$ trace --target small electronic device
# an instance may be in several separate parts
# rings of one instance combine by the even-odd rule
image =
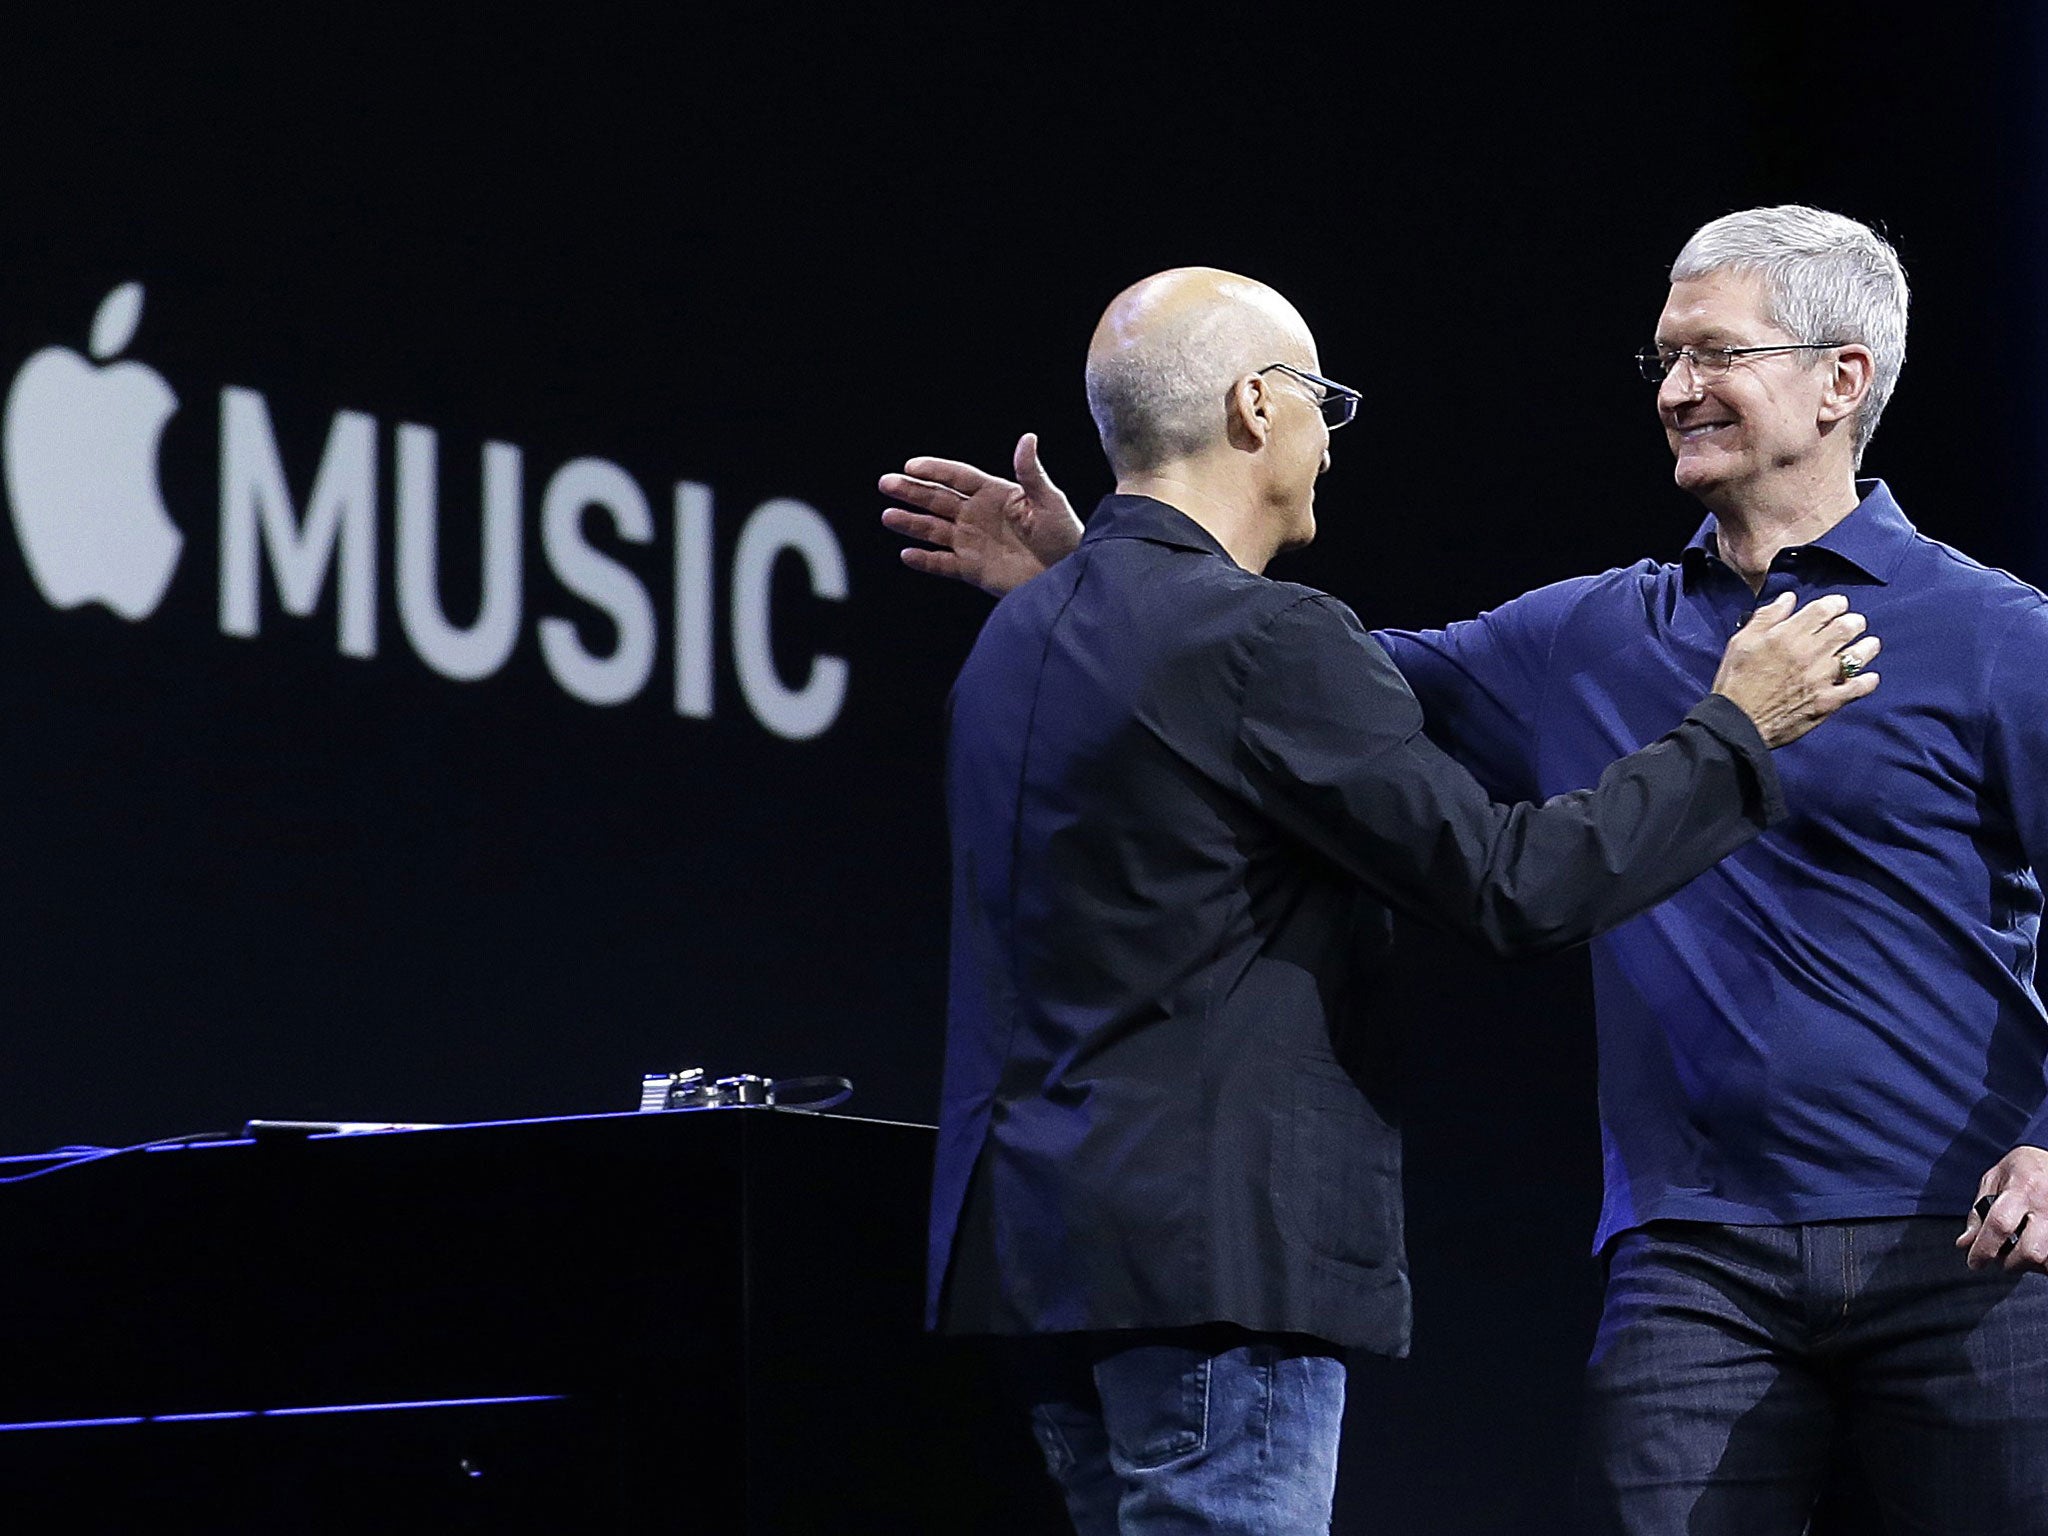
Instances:
[[[842,1103],[853,1092],[850,1080],[836,1076],[814,1076],[777,1080],[754,1074],[739,1074],[711,1080],[703,1067],[693,1067],[670,1073],[644,1074],[639,1108],[641,1112],[759,1107],[820,1110]]]
[[[654,1073],[643,1076],[640,1110],[644,1112],[677,1109],[725,1108],[771,1104],[771,1080],[752,1074],[742,1074],[711,1080],[703,1068],[689,1068],[673,1073]]]

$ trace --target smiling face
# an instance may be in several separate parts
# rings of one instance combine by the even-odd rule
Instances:
[[[1808,476],[1828,454],[1846,452],[1848,433],[1832,430],[1844,422],[1827,353],[1790,351],[1735,359],[1726,372],[1708,375],[1682,360],[1658,387],[1657,408],[1676,462],[1673,476],[1679,485],[1716,509],[1768,494],[1774,479]],[[1805,341],[1782,331],[1765,317],[1761,278],[1728,268],[1674,283],[1656,328],[1659,347],[1752,347]]]

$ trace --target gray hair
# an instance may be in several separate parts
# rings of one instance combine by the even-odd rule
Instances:
[[[1729,269],[1761,278],[1765,316],[1775,326],[1802,341],[1857,343],[1869,348],[1873,361],[1873,379],[1853,425],[1854,463],[1858,465],[1896,383],[1905,359],[1909,292],[1902,264],[1891,245],[1866,225],[1841,215],[1802,205],[1790,204],[1734,212],[1705,224],[1688,240],[1669,272],[1673,284]]]
[[[1276,360],[1296,338],[1267,308],[1264,292],[1246,281],[1237,301],[1208,305],[1183,318],[1151,324],[1128,343],[1090,357],[1085,380],[1090,410],[1112,469],[1119,475],[1146,472],[1213,447],[1226,440],[1230,391],[1240,378]]]

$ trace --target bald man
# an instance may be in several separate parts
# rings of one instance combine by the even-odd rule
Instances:
[[[1501,807],[1421,735],[1421,711],[1385,654],[1336,600],[1261,576],[1273,555],[1314,537],[1314,487],[1357,396],[1323,377],[1309,327],[1271,288],[1226,273],[1194,268],[1148,278],[1112,302],[1089,348],[1088,397],[1117,482],[1073,555],[996,606],[953,690],[947,776],[954,882],[947,1056],[930,1237],[930,1321],[950,1331],[1007,1336],[1045,1455],[1080,1532],[1297,1532],[1327,1528],[1343,1399],[1342,1347],[1405,1353],[1410,1319],[1399,1205],[1397,1116],[1360,985],[1400,908],[1466,933],[1497,954],[1538,953],[1585,939],[1660,900],[1783,814],[1770,752],[1875,684],[1843,675],[1878,649],[1841,598],[1768,607],[1730,643],[1710,692],[1663,739],[1610,767],[1595,787],[1536,806]]]

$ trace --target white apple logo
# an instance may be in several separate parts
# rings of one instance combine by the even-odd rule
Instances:
[[[15,530],[32,576],[48,603],[66,610],[94,600],[131,621],[149,616],[161,601],[182,549],[183,536],[165,512],[157,480],[157,453],[163,427],[178,406],[176,396],[158,372],[132,360],[97,368],[73,350],[51,346],[32,355],[15,377],[6,402],[4,430],[5,478]],[[140,321],[144,289],[132,281],[110,291],[95,314],[89,343],[92,357],[104,363],[127,347]]]

